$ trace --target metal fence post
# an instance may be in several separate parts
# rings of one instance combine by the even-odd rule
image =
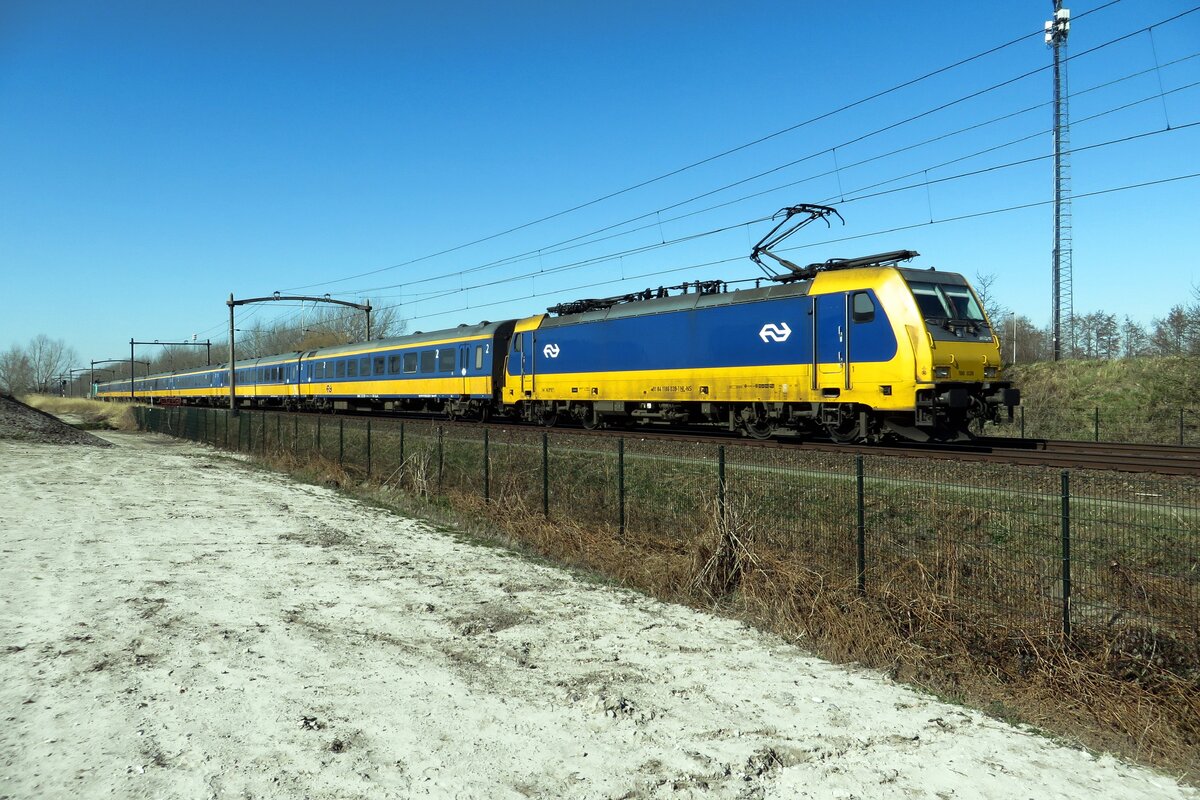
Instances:
[[[293,418],[293,437],[291,447],[292,453],[295,454],[298,440],[299,440],[299,417],[297,413]]]
[[[1020,438],[1025,439],[1025,407],[1020,405]]]
[[[858,593],[862,596],[866,595],[865,578],[865,504],[864,481],[864,457],[859,453],[855,458],[856,489],[857,527],[856,535],[857,545],[856,563],[857,585]]]
[[[227,450],[229,442],[229,410],[225,408],[223,418],[224,419],[223,426],[223,448]]]
[[[282,412],[277,412],[276,417],[277,422],[276,429],[277,438],[276,439],[276,448],[277,452],[282,451],[282,435],[281,431],[282,425]]]
[[[438,463],[437,480],[439,492],[441,491],[443,483],[444,451],[444,429],[440,425],[437,430],[437,447]]]
[[[369,417],[366,422],[366,476],[370,479],[372,472],[372,422]]]
[[[543,432],[542,441],[542,467],[543,489],[543,508],[544,516],[549,516],[549,476],[548,471],[549,467],[548,450],[548,433]]]
[[[322,418],[319,413],[317,416],[316,439],[316,448],[318,457],[322,456],[321,445]]]
[[[1097,442],[1099,441],[1099,409],[1097,406],[1094,410],[1094,441]]]
[[[625,458],[624,437],[618,438],[618,496],[619,518],[619,533],[623,538],[626,528],[626,498],[625,475]]]
[[[724,445],[718,445],[718,517],[721,522],[724,522],[726,515],[726,453]]]
[[[490,502],[490,474],[489,451],[489,432],[486,427],[483,432],[483,486],[485,503]]]
[[[1184,446],[1184,433],[1185,429],[1184,418],[1184,409],[1181,408],[1179,412],[1179,445]]]
[[[400,426],[399,457],[399,461],[402,467],[405,460],[405,422],[401,421]]]
[[[1070,543],[1070,483],[1069,472],[1065,470],[1061,472],[1061,553],[1062,561],[1061,568],[1062,620],[1063,634],[1068,638],[1071,634],[1071,566]]]
[[[339,418],[339,451],[338,463],[340,467],[343,464],[344,456],[344,418]]]

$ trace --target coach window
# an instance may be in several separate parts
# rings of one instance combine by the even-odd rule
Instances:
[[[373,358],[373,369],[375,376],[384,375],[386,367],[386,359],[381,356]]]
[[[427,350],[420,353],[420,372],[424,374],[430,374],[436,371],[436,360],[437,350]]]
[[[854,322],[859,323],[864,323],[872,321],[875,315],[875,306],[869,294],[865,292],[855,292],[852,297],[852,314]]]
[[[371,363],[369,358],[363,358],[359,360],[359,371],[360,377],[369,377],[371,374],[370,363]]]
[[[395,375],[401,373],[401,357],[398,355],[393,355],[389,357],[389,374]]]
[[[483,367],[483,346],[478,344],[475,348],[475,369],[480,371]]]
[[[447,348],[439,350],[439,359],[438,370],[442,373],[451,373],[455,371],[456,350],[452,348]]]
[[[410,352],[403,355],[403,373],[413,373],[417,372],[418,366],[418,354],[414,352]]]
[[[346,378],[346,360],[338,360],[336,363],[336,371],[335,378]]]
[[[347,378],[353,378],[357,377],[358,369],[358,360],[352,359],[347,362]]]

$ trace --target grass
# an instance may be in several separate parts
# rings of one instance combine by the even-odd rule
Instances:
[[[1180,440],[1180,411],[1183,411],[1183,439],[1185,444],[1200,445],[1200,358],[1179,356],[1130,358],[1104,361],[1077,360],[1020,364],[1010,367],[1006,374],[1022,391],[1026,437],[1035,438],[1090,440],[1096,437],[1097,408],[1099,412],[1099,438],[1103,441],[1115,441],[1178,444]],[[989,435],[1017,435],[1021,412],[1015,425],[988,426]]]
[[[123,404],[109,403],[83,398],[73,398],[33,394],[21,397],[21,401],[32,407],[58,417],[74,427],[84,430],[119,430],[130,431],[137,430],[137,423],[129,406]]]
[[[550,436],[550,516],[542,514],[542,433],[522,428],[489,434],[490,502],[483,501],[483,433],[438,435],[435,424],[373,420],[369,481],[364,421],[324,418],[319,448],[315,421],[245,414],[229,433],[244,451],[252,443],[270,465],[405,514],[430,519],[476,541],[499,542],[525,554],[658,597],[739,618],[838,660],[863,663],[931,691],[1085,744],[1200,779],[1200,548],[1195,479],[1136,479],[1109,473],[1073,474],[1074,636],[1062,636],[1061,525],[1058,470],[973,466],[871,457],[865,459],[866,594],[857,591],[855,463],[851,457],[727,447],[725,503],[718,503],[714,448],[626,439],[626,528],[620,534],[614,446],[554,431]],[[219,415],[158,411],[157,426],[195,438],[224,440]]]

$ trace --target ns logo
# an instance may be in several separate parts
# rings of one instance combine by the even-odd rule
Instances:
[[[792,331],[786,322],[783,322],[778,325],[771,323],[765,324],[760,330],[758,334],[759,338],[765,343],[769,341],[779,343],[787,341]]]
[[[551,343],[542,348],[544,355],[548,358],[557,358],[560,352],[560,348],[557,344]]]

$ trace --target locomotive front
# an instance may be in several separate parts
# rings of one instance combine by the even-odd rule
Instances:
[[[965,438],[972,423],[997,422],[1005,412],[1011,421],[1014,406],[1020,403],[1020,392],[1009,382],[1001,379],[1002,368],[999,341],[979,300],[963,276],[947,272],[897,268],[906,283],[914,304],[909,310],[919,322],[924,335],[914,342],[915,370],[914,397],[915,401],[914,424],[920,430],[931,432],[934,439]]]

